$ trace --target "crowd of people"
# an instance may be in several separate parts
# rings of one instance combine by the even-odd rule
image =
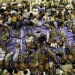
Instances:
[[[51,0],[46,4],[40,3],[40,5],[36,4],[37,3],[32,3],[32,9],[30,9],[30,4],[28,1],[24,1],[21,3],[13,2],[9,3],[2,3],[0,6],[0,75],[75,75],[75,1],[72,1],[72,6],[74,7],[71,7],[70,3],[65,2],[65,3],[58,4],[57,0],[55,0],[53,5],[51,4]]]

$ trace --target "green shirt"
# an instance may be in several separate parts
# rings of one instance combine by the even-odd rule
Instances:
[[[3,36],[1,38],[2,41],[6,41],[9,37],[9,33],[8,32]]]
[[[3,72],[0,68],[0,75],[3,75]]]

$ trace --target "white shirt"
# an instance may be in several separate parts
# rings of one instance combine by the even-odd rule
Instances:
[[[66,34],[63,28],[61,28],[60,33],[62,35],[66,36]]]
[[[49,37],[50,33],[51,30],[49,30],[51,29],[47,30],[47,43],[49,41]]]
[[[0,48],[0,61],[3,61],[5,56],[5,51],[2,50],[2,48]]]
[[[18,61],[19,52],[19,48],[17,48],[13,57],[13,61]]]
[[[49,62],[50,68],[53,66],[53,62]]]
[[[62,69],[61,71],[60,69],[60,75],[64,74],[63,73]]]
[[[57,48],[57,43],[51,43],[51,45],[49,46],[56,48]]]
[[[26,42],[32,42],[33,40],[33,36],[28,37],[27,35],[26,40]]]
[[[14,53],[15,52],[12,52],[8,53],[5,57],[5,61],[9,61]]]

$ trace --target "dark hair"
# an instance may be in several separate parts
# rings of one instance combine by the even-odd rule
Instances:
[[[27,1],[23,1],[22,3],[27,3]]]
[[[29,17],[32,17],[33,15],[33,13],[30,13]]]
[[[33,26],[35,24],[31,21],[27,21],[29,22],[25,22],[25,26]]]
[[[25,74],[27,74],[29,72],[26,70],[22,72]]]
[[[54,26],[54,22],[52,20],[50,23],[51,26]]]
[[[57,16],[59,18],[61,18],[62,13],[60,11]]]
[[[18,14],[21,16],[22,16],[22,13]]]
[[[14,70],[14,73],[17,74],[19,72],[16,70]]]
[[[0,14],[1,14],[6,11],[4,9],[0,9]]]
[[[30,52],[29,50],[29,54],[32,54],[31,50]]]
[[[51,11],[51,16],[53,16],[56,12],[57,11]]]
[[[39,42],[41,43],[45,41],[47,39],[45,38],[47,37],[43,36],[39,38]]]
[[[12,74],[13,70],[14,69],[9,68],[9,69],[6,70],[11,74]]]

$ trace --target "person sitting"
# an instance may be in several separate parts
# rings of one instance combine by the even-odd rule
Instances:
[[[5,46],[6,42],[7,44],[10,36],[9,35],[9,28],[7,27],[2,27],[2,31],[1,32],[5,31],[3,32],[5,32],[3,36],[1,36],[0,40],[3,44],[4,43]]]

